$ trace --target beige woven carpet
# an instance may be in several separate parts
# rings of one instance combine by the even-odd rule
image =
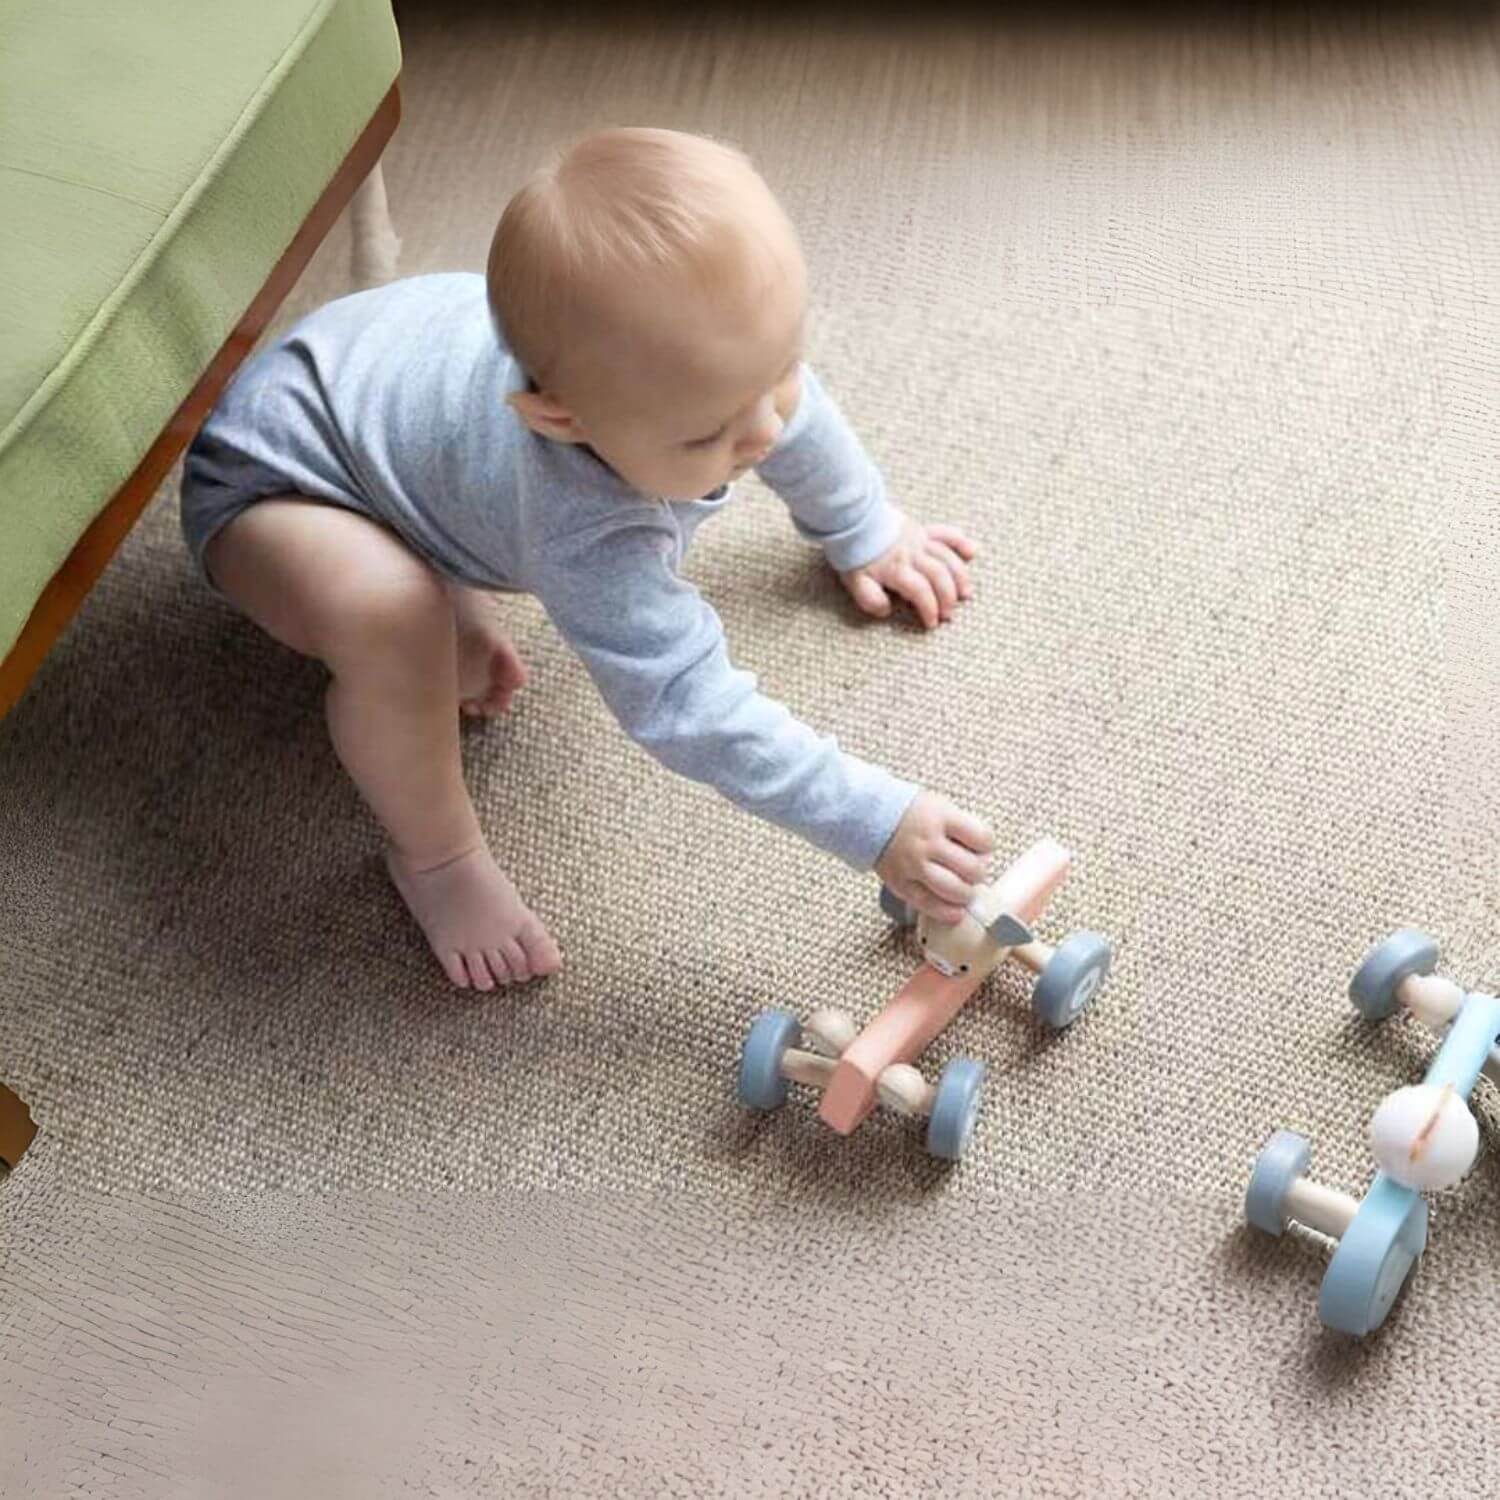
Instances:
[[[480,266],[498,204],[550,141],[599,122],[649,121],[725,134],[750,148],[802,227],[816,281],[813,355],[911,510],[968,524],[989,546],[976,600],[940,634],[859,621],[767,495],[754,491],[703,536],[691,569],[764,686],[845,742],[988,812],[1007,850],[1049,831],[1080,855],[1053,922],[1110,932],[1118,963],[1095,1012],[1060,1040],[1031,1024],[1020,983],[1004,978],[941,1039],[927,1066],[966,1051],[990,1066],[986,1111],[969,1160],[940,1172],[907,1126],[882,1118],[839,1142],[800,1099],[772,1119],[746,1119],[731,1097],[738,1044],[758,1008],[835,1003],[868,1016],[911,969],[863,881],[661,772],[621,740],[534,607],[513,610],[536,679],[509,720],[466,736],[469,777],[493,842],[565,944],[567,973],[513,998],[450,995],[376,866],[377,837],[325,745],[318,671],[257,636],[190,577],[164,494],[0,737],[0,1075],[32,1103],[43,1134],[0,1195],[8,1433],[34,1493],[180,1494],[165,1477],[205,1371],[267,1376],[286,1363],[327,1392],[374,1354],[467,1406],[344,1452],[355,1495],[410,1469],[437,1493],[928,1493],[1125,1494],[1478,1494],[1500,1381],[1500,1168],[1492,1151],[1435,1212],[1432,1252],[1385,1334],[1360,1350],[1316,1332],[1317,1246],[1251,1241],[1236,1226],[1254,1150],[1276,1125],[1308,1131],[1319,1176],[1357,1190],[1369,1174],[1363,1124],[1383,1091],[1420,1075],[1428,1040],[1355,1023],[1343,990],[1365,946],[1408,920],[1440,937],[1448,970],[1474,986],[1500,984],[1493,849],[1500,828],[1495,303],[1500,277],[1500,31],[1485,7],[1440,7],[887,23],[787,14],[620,21],[427,6],[404,11],[406,119],[386,166],[408,272]],[[288,315],[344,290],[343,233],[328,243]],[[260,1493],[338,1494],[309,1468]],[[340,1196],[314,1200],[181,1197],[246,1188]]]

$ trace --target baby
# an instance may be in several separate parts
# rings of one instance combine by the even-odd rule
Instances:
[[[896,595],[933,628],[969,596],[974,544],[954,527],[915,523],[887,500],[879,473],[802,357],[807,275],[795,233],[767,186],[742,154],[703,137],[633,128],[593,134],[537,173],[504,209],[485,275],[424,275],[338,300],[315,312],[244,366],[188,452],[182,490],[182,526],[193,556],[213,586],[271,636],[330,670],[325,712],[335,752],[386,832],[389,873],[453,985],[483,990],[556,972],[560,949],[491,855],[461,775],[459,716],[503,713],[527,676],[493,609],[497,591],[535,594],[628,735],[663,763],[880,879],[909,904],[941,923],[957,923],[983,877],[992,837],[985,825],[947,800],[847,754],[803,724],[730,663],[719,617],[678,571],[698,525],[731,502],[731,484],[752,468],[784,502],[799,533],[818,545],[862,610],[886,617]]]

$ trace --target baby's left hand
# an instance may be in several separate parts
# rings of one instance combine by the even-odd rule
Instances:
[[[979,547],[955,527],[941,524],[925,526],[905,516],[898,541],[874,562],[838,575],[858,606],[867,613],[884,619],[892,612],[891,593],[905,599],[915,610],[925,628],[930,629],[950,619],[958,603],[969,598],[973,592],[966,564],[977,556]]]

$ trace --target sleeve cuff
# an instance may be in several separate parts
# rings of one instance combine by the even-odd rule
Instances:
[[[920,790],[918,786],[880,771],[877,775],[884,784],[868,815],[836,845],[827,846],[828,850],[850,867],[862,873],[872,872],[887,848],[899,825]]]
[[[845,572],[868,565],[894,546],[900,535],[902,522],[901,514],[891,502],[882,497],[871,506],[868,516],[853,530],[827,542],[823,550],[830,565],[838,572]]]

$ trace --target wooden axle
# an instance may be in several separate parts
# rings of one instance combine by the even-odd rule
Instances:
[[[1010,954],[1024,966],[1036,974],[1040,974],[1050,962],[1056,951],[1054,947],[1042,941],[1038,940],[1009,950]]]
[[[827,1057],[835,1059],[852,1043],[858,1034],[858,1029],[852,1018],[842,1011],[829,1007],[818,1009],[804,1024],[803,1030],[811,1039],[815,1048]]]
[[[1284,1216],[1334,1239],[1342,1238],[1359,1209],[1359,1201],[1348,1194],[1322,1185],[1306,1177],[1298,1177],[1286,1188]]]
[[[861,1034],[853,1019],[837,1008],[825,1007],[814,1012],[802,1026],[813,1050],[789,1049],[783,1058],[782,1073],[789,1079],[826,1092],[839,1061]],[[930,1115],[936,1091],[908,1061],[890,1063],[875,1076],[873,1092],[882,1104],[904,1114],[920,1117]],[[1034,973],[1041,973],[1051,961],[1056,951],[1052,945],[1039,940],[999,952],[1001,958],[1008,954]],[[929,968],[930,983],[949,990],[941,1009],[948,1011],[960,992],[971,993],[983,980],[984,975],[972,976],[953,987],[953,982]]]
[[[1402,981],[1397,990],[1397,996],[1401,1003],[1416,1019],[1435,1032],[1443,1032],[1457,1016],[1464,1003],[1465,991],[1456,982],[1439,975],[1412,975]],[[1500,1047],[1492,1047],[1481,1071],[1500,1087]]]
[[[914,1066],[907,1064],[892,1064],[882,1071],[875,1084],[881,1103],[901,1113],[917,1117],[930,1115],[936,1091]],[[782,1058],[781,1073],[790,1080],[820,1090],[826,1089],[837,1066],[837,1058],[801,1049],[788,1049]]]
[[[1402,981],[1397,990],[1398,999],[1414,1016],[1432,1029],[1440,1030],[1447,1026],[1456,1016],[1463,1003],[1464,991],[1457,983],[1440,975],[1411,975]]]

